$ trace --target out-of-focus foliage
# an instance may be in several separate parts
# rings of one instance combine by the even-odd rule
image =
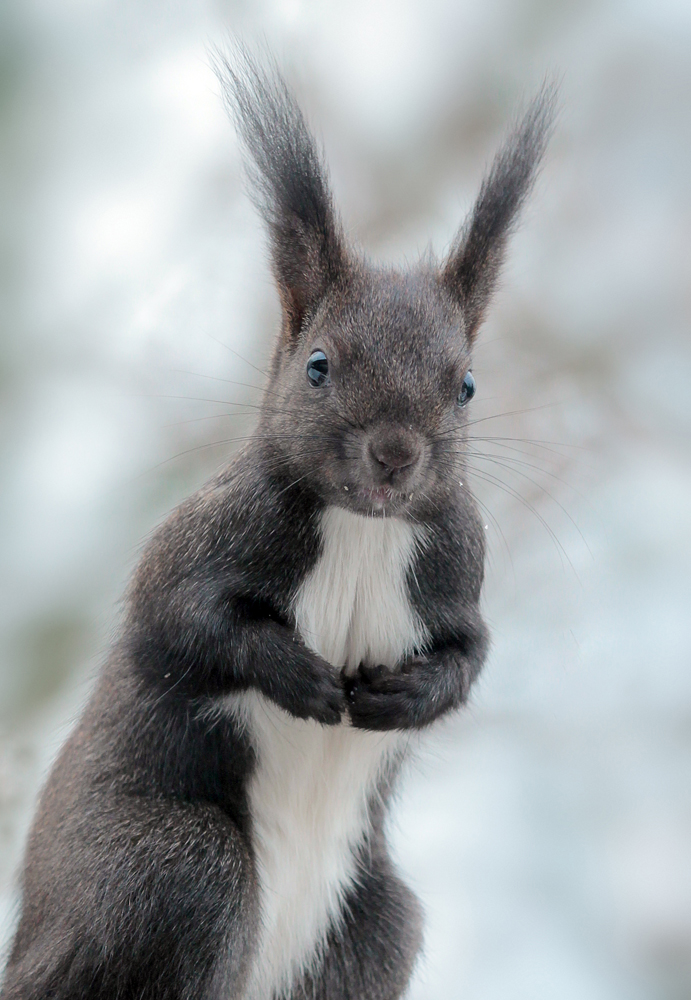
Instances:
[[[399,859],[428,909],[427,950],[411,996],[542,1000],[682,999],[691,995],[691,437],[691,254],[691,6],[671,0],[583,3],[536,0],[355,0],[347,4],[270,0],[261,3],[7,0],[0,8],[0,290],[2,295],[0,355],[0,588],[0,942],[11,933],[16,865],[40,782],[80,706],[117,622],[119,596],[145,536],[174,504],[223,463],[250,429],[264,379],[259,373],[279,319],[258,222],[243,191],[237,142],[225,119],[205,48],[229,31],[269,41],[323,140],[346,225],[368,252],[396,263],[449,244],[506,122],[549,72],[563,75],[558,130],[475,359],[473,482],[486,511],[491,553],[485,607],[494,631],[494,651],[471,708],[444,727],[408,777],[392,830]]]

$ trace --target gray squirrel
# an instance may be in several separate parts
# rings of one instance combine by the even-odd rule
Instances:
[[[467,407],[475,391],[470,354],[499,272],[509,235],[532,184],[552,127],[555,90],[544,86],[494,160],[471,212],[444,262],[425,260],[405,271],[371,264],[347,242],[334,207],[320,153],[279,71],[242,54],[219,64],[224,93],[251,159],[254,192],[269,233],[273,272],[282,304],[282,323],[255,432],[228,467],[177,508],[149,541],[129,589],[123,624],[78,724],[64,746],[43,791],[28,842],[22,878],[22,909],[1,992],[3,1000],[394,1000],[406,991],[421,943],[421,907],[390,861],[384,830],[387,808],[410,735],[464,704],[486,656],[489,636],[479,610],[486,540],[466,476]]]

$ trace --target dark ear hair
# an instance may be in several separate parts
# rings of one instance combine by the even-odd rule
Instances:
[[[226,105],[253,161],[248,171],[257,205],[269,228],[273,267],[284,309],[288,337],[295,338],[307,313],[316,306],[330,284],[334,282],[345,267],[344,239],[334,208],[322,159],[301,112],[274,63],[267,57],[268,70],[261,68],[245,49],[235,45],[230,62],[224,54],[215,52],[215,69],[222,85]]]
[[[442,284],[462,306],[466,325],[466,335],[470,341],[474,339],[495,286],[503,260],[506,244],[521,208],[533,184],[552,129],[555,113],[557,89],[554,83],[544,85],[500,150],[482,184],[478,198],[468,218],[461,229],[441,272]]]

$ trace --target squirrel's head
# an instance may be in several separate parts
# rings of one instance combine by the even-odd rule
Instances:
[[[251,157],[250,175],[256,200],[268,227],[273,270],[283,308],[283,322],[262,407],[259,435],[278,470],[310,485],[324,501],[367,515],[390,514],[424,520],[448,503],[450,495],[465,496],[464,455],[468,417],[475,388],[470,355],[498,276],[509,235],[534,180],[550,132],[555,102],[554,87],[543,87],[494,160],[471,211],[446,259],[438,264],[427,259],[405,272],[373,265],[347,243],[332,200],[322,160],[297,104],[276,69],[266,73],[245,53],[239,52],[233,65],[221,56],[217,64],[227,103]]]

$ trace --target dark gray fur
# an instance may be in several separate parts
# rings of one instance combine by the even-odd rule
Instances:
[[[487,634],[479,612],[485,540],[465,474],[466,410],[455,405],[474,337],[497,276],[507,238],[543,153],[554,104],[550,90],[541,93],[496,159],[455,247],[441,267],[426,263],[404,273],[372,266],[347,247],[331,201],[325,170],[300,111],[279,76],[243,58],[221,68],[226,95],[255,166],[255,190],[270,232],[273,267],[285,311],[256,433],[229,468],[180,506],[150,540],[129,591],[124,626],[79,723],[63,748],[43,792],[28,844],[22,878],[23,906],[2,989],[3,1000],[201,1000],[242,998],[258,934],[258,894],[246,787],[256,752],[231,717],[208,712],[213,698],[252,687],[295,716],[335,725],[346,712],[357,728],[420,728],[464,702],[486,654]],[[409,596],[433,639],[395,674],[366,663],[350,681],[305,646],[295,631],[290,602],[320,553],[318,514],[331,503],[368,515],[381,513],[370,498],[377,489],[390,490],[387,513],[426,525],[430,541],[409,573]],[[339,929],[330,931],[327,950],[285,1000],[395,1000],[405,991],[420,943],[420,909],[389,860],[383,829],[388,786],[372,804],[372,823]],[[317,390],[305,378],[306,361],[316,347],[329,358],[331,383]]]

